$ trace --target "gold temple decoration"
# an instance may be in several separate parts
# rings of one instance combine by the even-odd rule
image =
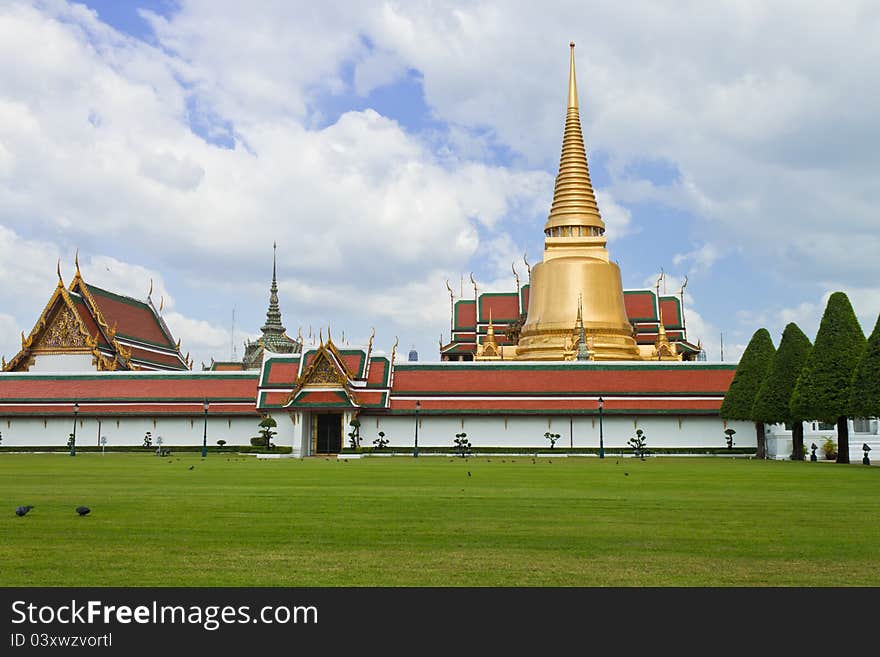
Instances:
[[[495,339],[494,328],[492,317],[492,311],[490,307],[489,314],[489,323],[487,329],[487,334],[483,342],[477,345],[477,352],[475,356],[475,360],[501,360],[501,351]]]
[[[395,341],[392,347],[391,352],[391,359],[390,357],[392,367],[393,367],[396,353],[396,350],[399,344],[399,337],[395,335]]]
[[[349,384],[353,376],[332,340],[328,337],[327,342],[322,344],[303,373],[298,377],[285,405],[292,403],[304,388],[342,388],[346,395],[352,403],[355,403]]]
[[[605,226],[601,218],[590,178],[580,121],[575,69],[574,47],[571,43],[567,110],[560,163],[549,215],[544,227],[545,244],[543,261],[530,268],[530,297],[528,314],[517,344],[516,358],[523,360],[570,360],[576,357],[575,343],[580,341],[576,317],[580,308],[584,334],[591,346],[592,358],[596,360],[640,360],[640,354],[625,310],[620,268],[610,261],[606,247]]]
[[[446,282],[446,286],[449,292],[450,298],[450,326],[451,334],[454,329],[454,293],[447,278]]]

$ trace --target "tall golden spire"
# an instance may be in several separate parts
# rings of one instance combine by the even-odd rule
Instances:
[[[573,44],[571,42],[567,111],[559,169],[556,179],[553,201],[544,230],[545,235],[543,261],[535,265],[530,272],[530,291],[528,313],[517,343],[516,358],[520,360],[562,360],[574,358],[573,341],[583,342],[591,360],[639,360],[640,356],[626,312],[619,266],[610,261],[606,246],[605,227],[600,215],[589,174],[579,115]],[[584,330],[584,339],[573,333],[572,321],[579,313]]]
[[[561,157],[550,213],[544,231],[554,228],[584,226],[597,228],[600,236],[604,231],[604,225],[599,212],[589,173],[580,120],[576,80],[574,53],[574,43],[570,42],[570,70],[567,109]],[[568,232],[558,236],[572,236]]]

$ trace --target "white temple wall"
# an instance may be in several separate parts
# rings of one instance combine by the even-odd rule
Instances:
[[[864,455],[862,447],[866,443],[871,449],[868,456],[872,461],[880,459],[880,422],[876,417],[865,420],[848,419],[849,437],[849,455],[851,464],[861,462]],[[789,460],[793,451],[792,432],[781,424],[765,425],[768,458],[779,460]],[[836,425],[824,425],[815,421],[804,422],[804,457],[809,460],[811,443],[817,444],[816,456],[820,461],[825,459],[822,447],[827,437],[838,443]]]
[[[123,446],[139,446],[143,444],[146,432],[150,431],[153,447],[157,446],[157,439],[161,436],[163,446],[202,445],[205,425],[203,416],[181,417],[140,417],[123,416],[116,418],[100,418],[86,417],[77,419],[76,436],[76,446],[100,446],[100,435],[107,436],[106,447]],[[0,415],[0,446],[63,446],[67,444],[68,435],[73,432],[73,418],[30,418],[14,417],[4,418]],[[228,445],[250,445],[250,437],[258,435],[259,417],[209,416],[207,426],[207,445],[216,448],[218,440],[225,439]],[[280,427],[285,423],[291,424],[285,414],[277,419]],[[290,445],[284,440],[275,439],[275,445]]]
[[[419,419],[419,446],[452,448],[455,435],[464,431],[474,447],[514,447],[549,448],[550,444],[544,435],[547,431],[560,434],[556,447],[599,448],[599,424],[597,416],[456,416],[422,415]],[[606,416],[602,419],[605,449],[625,448],[638,427],[645,432],[648,447],[726,447],[723,431],[727,426],[736,430],[735,447],[756,447],[754,424],[749,422],[727,422],[711,416]],[[146,432],[150,431],[153,446],[157,446],[157,439],[161,436],[163,446],[202,445],[205,417],[137,417],[123,416],[115,418],[78,418],[77,423],[77,446],[100,446],[99,435],[107,436],[107,446],[142,446]],[[3,446],[64,446],[73,428],[73,418],[0,418],[0,434]],[[414,445],[415,416],[373,416],[361,414],[361,445],[370,448],[381,430],[394,448]],[[221,438],[229,445],[250,445],[250,437],[258,435],[259,418],[208,416],[207,444],[213,448]],[[273,411],[272,415],[278,423],[274,444],[291,447],[294,456],[308,454],[310,447],[310,414]],[[861,434],[851,434],[852,456],[861,457]],[[880,454],[880,443],[871,446]],[[343,437],[343,445],[348,446],[347,437]]]
[[[556,447],[599,448],[599,416],[442,416],[433,415],[419,417],[419,445],[425,447],[453,447],[456,434],[463,432],[474,447],[528,447],[549,448],[550,444],[544,433],[560,434]],[[737,432],[734,436],[735,447],[757,447],[753,422],[725,422],[716,416],[604,416],[602,423],[604,444],[606,448],[625,448],[629,439],[635,436],[636,429],[642,429],[645,434],[648,447],[726,447],[724,430],[729,427]],[[369,416],[361,415],[362,446],[371,447],[380,430],[393,447],[413,446],[415,438],[415,416]]]
[[[33,363],[28,370],[30,372],[57,372],[61,373],[72,372],[96,371],[97,367],[93,363],[93,354],[35,354]]]

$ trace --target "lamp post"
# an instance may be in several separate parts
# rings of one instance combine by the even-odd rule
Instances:
[[[76,456],[75,448],[76,432],[77,417],[79,409],[79,405],[76,401],[73,406],[74,418],[72,438],[70,449],[70,456]]]
[[[207,423],[208,417],[209,403],[206,398],[203,403],[204,415],[204,430],[203,435],[202,458],[204,458],[207,456]]]
[[[603,422],[603,413],[604,401],[601,395],[598,399],[599,425],[600,431],[600,439],[599,458],[603,460],[605,456],[604,449]]]
[[[419,454],[418,445],[418,436],[419,420],[418,415],[420,408],[420,402],[418,399],[415,404],[415,437],[413,457],[417,458]]]

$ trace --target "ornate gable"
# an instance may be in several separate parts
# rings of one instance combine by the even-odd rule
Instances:
[[[349,404],[357,405],[355,398],[350,387],[352,376],[338,350],[330,339],[322,344],[303,373],[298,377],[293,390],[288,399],[286,405],[296,402],[302,396],[319,389],[334,389],[343,393]],[[340,398],[341,405],[347,403]]]
[[[94,362],[100,369],[110,369],[109,365],[97,349],[98,335],[92,336],[87,329],[66,289],[59,275],[58,284],[30,333],[26,337],[22,332],[22,349],[3,367],[4,371],[27,371],[33,363],[36,354],[91,353],[94,357]]]
[[[56,304],[56,310],[50,315],[45,328],[35,336],[32,342],[32,349],[36,352],[65,352],[78,351],[89,352],[96,345],[96,340],[89,336],[81,320],[71,307],[66,304]]]

